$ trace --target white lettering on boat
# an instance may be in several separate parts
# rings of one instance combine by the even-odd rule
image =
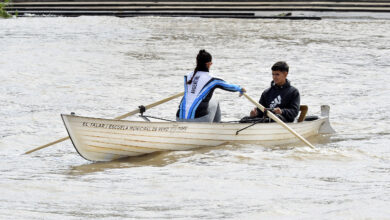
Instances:
[[[90,122],[82,122],[82,126],[84,127],[99,128],[117,130],[126,130],[137,131],[158,132],[172,132],[170,133],[179,132],[183,132],[187,130],[187,126],[179,126],[175,124],[174,124],[170,126],[131,126],[125,125],[109,124]]]

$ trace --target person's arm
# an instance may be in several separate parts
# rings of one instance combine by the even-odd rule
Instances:
[[[263,112],[258,108],[254,108],[250,113],[250,117],[263,117]],[[263,92],[259,101],[259,103],[265,107],[266,106],[265,97],[265,92]]]
[[[259,102],[262,106],[266,107],[266,101],[265,92],[263,92],[259,101]],[[257,117],[264,117],[264,113],[258,108],[257,109],[257,113],[258,111]]]
[[[293,122],[294,120],[297,116],[299,112],[300,104],[300,95],[298,90],[295,90],[292,95],[291,98],[290,104],[285,108],[281,109],[282,113],[281,115],[285,117],[288,122]]]
[[[225,80],[217,79],[215,82],[216,86],[215,84],[215,87],[218,88],[228,91],[233,92],[241,91],[240,92],[244,89],[241,86],[233,84],[230,84],[224,81]]]

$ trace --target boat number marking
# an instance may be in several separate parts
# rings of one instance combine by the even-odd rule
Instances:
[[[173,132],[171,133],[178,132],[182,132],[187,130],[187,126],[180,126],[176,125],[168,126],[129,126],[125,125],[107,124],[102,123],[86,122],[82,122],[82,126],[85,127],[99,128],[117,130],[125,130],[138,131],[159,132]]]

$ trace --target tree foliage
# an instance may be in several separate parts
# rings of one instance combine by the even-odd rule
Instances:
[[[0,0],[0,18],[8,18],[12,17],[12,13],[11,15],[9,12],[7,12],[5,8],[9,5],[10,1],[11,0]],[[16,14],[17,16],[17,12],[15,12]]]

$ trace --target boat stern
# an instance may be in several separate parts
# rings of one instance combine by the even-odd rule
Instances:
[[[320,126],[319,130],[319,134],[332,134],[337,132],[332,128],[332,127],[329,120],[330,106],[328,105],[322,105],[321,108],[321,117],[325,118],[325,119],[324,123]]]

